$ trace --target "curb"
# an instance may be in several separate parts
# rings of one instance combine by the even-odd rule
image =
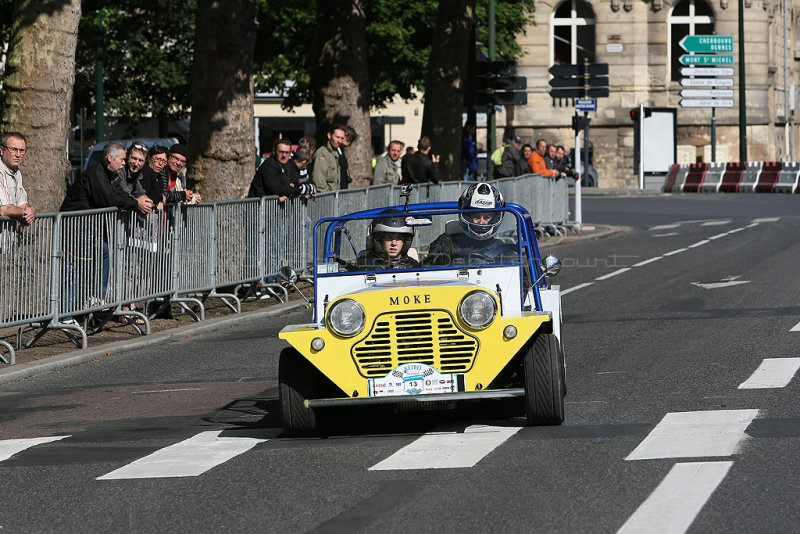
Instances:
[[[127,353],[153,344],[171,340],[188,335],[226,326],[231,323],[274,316],[308,306],[304,300],[275,305],[265,310],[258,310],[214,319],[165,330],[145,336],[136,341],[120,341],[99,346],[95,348],[75,351],[37,361],[18,364],[6,369],[0,369],[0,384],[19,380],[104,357]]]
[[[584,228],[591,226],[595,226],[598,231],[592,231],[583,235],[579,234],[571,235],[555,238],[551,238],[544,242],[539,243],[539,249],[543,249],[559,245],[566,245],[578,242],[604,238],[617,234],[630,232],[634,228],[626,226],[612,226],[590,225],[584,225]]]

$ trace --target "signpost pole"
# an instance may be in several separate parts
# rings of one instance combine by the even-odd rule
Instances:
[[[582,212],[581,189],[581,183],[582,173],[578,175],[574,188],[575,188],[575,220],[578,226],[578,232],[580,232],[582,228]],[[580,130],[575,130],[575,156],[574,169],[580,173],[581,165],[580,151],[581,145]]]
[[[639,189],[643,190],[645,187],[643,159],[644,161],[644,140],[645,138],[643,130],[644,106],[640,103],[638,117],[639,141],[639,150],[638,169]]]
[[[716,119],[715,115],[716,107],[712,107],[711,124],[711,162],[716,164]]]

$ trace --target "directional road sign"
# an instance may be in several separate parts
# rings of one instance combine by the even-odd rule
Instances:
[[[683,97],[690,97],[713,98],[733,98],[735,92],[731,89],[684,89],[679,93]]]
[[[599,88],[590,88],[584,95],[584,89],[582,88],[551,89],[550,94],[551,98],[581,98],[585,97],[594,98],[609,97],[609,91],[607,87]]]
[[[712,99],[681,99],[680,103],[681,107],[688,108],[686,107],[701,108],[733,108],[733,99],[720,99],[716,100]]]
[[[734,63],[732,55],[695,55],[683,54],[679,60],[682,65],[733,65]]]
[[[703,35],[686,35],[678,44],[687,52],[700,52],[705,53],[730,52],[734,52],[733,36]]]
[[[575,100],[575,106],[576,110],[581,111],[596,111],[597,100],[593,98],[579,98]]]
[[[555,77],[563,77],[578,76],[584,74],[584,67],[587,73],[594,76],[601,76],[608,75],[608,63],[597,63],[595,64],[582,65],[578,64],[557,64],[550,67],[548,72]]]
[[[734,76],[734,69],[729,67],[685,67],[681,69],[681,76]]]
[[[517,64],[515,61],[496,61],[492,62],[482,61],[476,61],[476,75],[497,75],[506,76],[516,74]]]
[[[552,87],[582,87],[587,84],[591,87],[605,87],[609,85],[609,78],[605,76],[585,78],[579,76],[577,77],[557,77],[550,80],[549,85]]]
[[[512,90],[527,89],[527,78],[523,76],[504,76],[500,77],[476,77],[477,90],[484,90],[488,89],[514,91]]]
[[[683,78],[679,81],[682,87],[733,87],[734,83],[732,78]]]

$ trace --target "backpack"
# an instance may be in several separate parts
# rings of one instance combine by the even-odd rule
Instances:
[[[502,165],[502,157],[505,150],[510,145],[502,145],[495,149],[492,153],[490,158],[493,164],[498,167]]]

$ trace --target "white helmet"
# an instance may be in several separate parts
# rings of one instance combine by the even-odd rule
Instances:
[[[484,182],[479,182],[468,187],[459,198],[459,210],[484,208],[489,209],[505,207],[505,202],[501,193],[495,186]],[[473,239],[484,240],[491,238],[499,229],[502,222],[503,212],[491,212],[492,217],[487,224],[479,224],[472,221],[474,214],[466,214],[462,213],[459,215],[464,232]]]

